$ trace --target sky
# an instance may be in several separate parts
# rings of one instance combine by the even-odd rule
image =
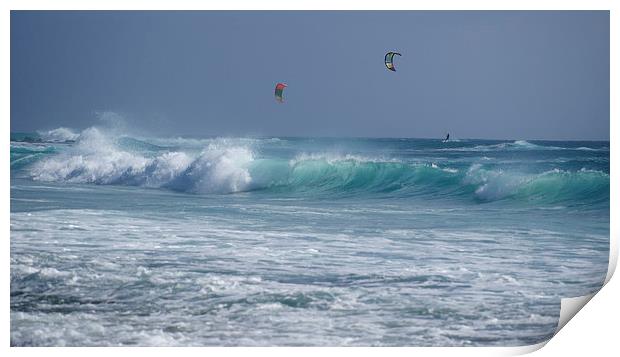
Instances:
[[[112,113],[133,129],[156,135],[403,137],[438,138],[448,132],[455,138],[579,140],[609,140],[610,105],[609,11],[188,11],[182,12],[152,11],[123,12],[119,11],[11,11],[11,132],[29,132],[65,127],[80,130],[98,124]],[[396,73],[384,67],[384,54],[390,50],[403,54],[395,57]],[[277,81],[287,83],[282,104],[273,99]]]

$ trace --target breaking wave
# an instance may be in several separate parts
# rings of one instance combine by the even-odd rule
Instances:
[[[539,173],[527,173],[474,163],[466,167],[451,167],[429,162],[414,162],[388,157],[384,158],[350,154],[318,153],[299,154],[292,158],[261,155],[260,140],[224,138],[193,140],[186,146],[182,139],[150,141],[127,137],[116,137],[99,128],[89,128],[80,133],[73,144],[61,150],[48,146],[40,147],[24,143],[11,143],[11,168],[27,166],[29,176],[35,180],[74,183],[88,183],[104,185],[125,185],[162,188],[191,193],[231,193],[255,191],[294,195],[298,194],[315,196],[326,195],[330,197],[370,194],[384,194],[393,197],[429,196],[466,198],[481,202],[489,202],[507,199],[540,202],[584,201],[609,201],[609,175],[601,171],[584,169],[573,171],[554,169]],[[527,142],[517,142],[508,144],[526,147],[534,145]]]
[[[45,142],[70,142],[74,141],[78,138],[80,134],[75,132],[67,128],[62,127],[47,131],[39,131],[38,133],[41,139]]]

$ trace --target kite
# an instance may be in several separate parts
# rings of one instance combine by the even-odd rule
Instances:
[[[286,84],[282,83],[277,83],[275,89],[275,96],[276,100],[280,103],[282,103],[284,102],[283,95],[283,91],[287,86]]]
[[[388,52],[385,56],[385,65],[389,71],[396,71],[393,61],[393,59],[395,55],[401,56],[401,54],[400,53],[392,52]]]

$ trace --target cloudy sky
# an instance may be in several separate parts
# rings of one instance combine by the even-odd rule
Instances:
[[[62,126],[79,130],[99,123],[102,113],[114,113],[132,128],[158,135],[433,137],[441,137],[448,131],[457,138],[609,140],[609,13],[605,11],[530,11],[508,12],[484,11],[375,11],[353,12],[289,11],[87,12],[11,12],[11,131],[47,130]],[[397,72],[387,71],[383,63],[385,52],[392,50],[403,54],[395,59]],[[274,87],[277,82],[288,83],[283,105],[274,100]]]

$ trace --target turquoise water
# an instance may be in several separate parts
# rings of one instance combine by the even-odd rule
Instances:
[[[551,337],[558,322],[560,299],[597,291],[606,276],[609,248],[609,142],[464,140],[307,138],[160,138],[121,134],[95,127],[79,132],[61,128],[44,133],[11,133],[11,344],[16,346],[185,345],[298,345],[509,346],[536,343]]]

